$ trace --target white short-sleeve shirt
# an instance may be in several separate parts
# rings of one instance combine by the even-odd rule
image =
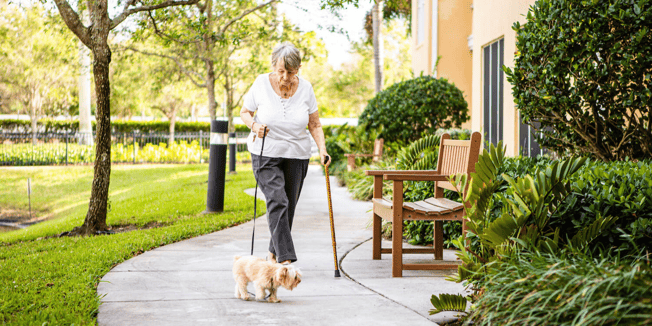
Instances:
[[[273,89],[269,79],[270,72],[258,76],[245,96],[243,106],[251,112],[257,112],[254,118],[254,122],[260,124],[266,124],[270,132],[266,135],[263,156],[281,158],[309,159],[311,155],[310,151],[311,145],[310,136],[306,129],[310,115],[318,110],[316,99],[312,85],[307,81],[299,77],[299,85],[294,95],[288,99],[282,99]],[[254,138],[255,133],[251,132],[247,140],[248,149],[252,154],[260,155],[262,139],[258,137]]]

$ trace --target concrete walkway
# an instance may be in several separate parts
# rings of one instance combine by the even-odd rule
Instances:
[[[98,317],[99,325],[252,325],[269,324],[292,325],[433,325],[453,319],[454,313],[444,313],[428,316],[430,295],[440,293],[464,293],[461,285],[443,280],[449,272],[433,271],[404,271],[404,278],[391,278],[391,256],[386,254],[381,261],[371,260],[371,231],[367,227],[371,219],[371,203],[352,200],[344,187],[338,187],[335,178],[330,178],[336,230],[338,256],[344,276],[335,279],[325,181],[318,166],[311,166],[298,205],[292,233],[299,261],[294,264],[303,271],[303,282],[293,291],[279,289],[278,297],[284,302],[276,304],[241,300],[234,297],[234,282],[231,271],[233,255],[246,255],[250,253],[252,222],[203,236],[164,246],[133,258],[117,266],[104,277],[98,288],[98,294],[103,295]],[[269,235],[265,215],[256,220],[255,256],[266,257]],[[410,255],[412,260],[429,259],[432,255]],[[455,260],[454,252],[445,250],[445,259]],[[383,246],[391,247],[389,241]]]

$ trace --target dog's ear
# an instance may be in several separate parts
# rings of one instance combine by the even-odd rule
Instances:
[[[280,278],[282,281],[288,278],[289,272],[287,267],[282,267],[280,273]]]

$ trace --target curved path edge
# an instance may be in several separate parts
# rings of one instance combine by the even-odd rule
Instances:
[[[310,166],[296,212],[293,236],[299,260],[295,265],[304,272],[303,282],[293,291],[279,290],[278,297],[284,302],[277,304],[239,300],[234,297],[235,283],[231,273],[234,255],[250,255],[252,221],[216,232],[171,244],[143,253],[116,266],[102,278],[97,290],[102,302],[98,314],[98,325],[255,325],[261,324],[284,325],[433,325],[434,319],[427,317],[427,309],[418,308],[421,303],[429,304],[430,289],[423,290],[424,286],[438,286],[431,276],[409,276],[399,279],[391,279],[391,269],[378,264],[391,263],[389,258],[374,262],[365,252],[371,232],[366,227],[371,216],[371,203],[352,200],[345,187],[339,187],[333,178],[331,185],[338,252],[346,252],[340,260],[345,266],[347,277],[333,278],[333,257],[325,182],[319,166]],[[265,257],[269,240],[266,215],[256,220],[255,256]],[[417,294],[409,289],[420,288]]]

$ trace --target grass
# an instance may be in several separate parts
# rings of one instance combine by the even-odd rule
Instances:
[[[21,210],[27,209],[26,190],[26,177],[32,178],[32,205],[38,216],[52,214],[52,219],[22,230],[0,234],[0,322],[13,325],[56,324],[95,324],[100,302],[96,289],[101,278],[114,266],[134,256],[159,246],[218,230],[249,220],[252,215],[252,199],[242,191],[256,185],[249,166],[239,166],[237,175],[227,175],[224,213],[200,215],[205,208],[208,167],[204,165],[157,165],[113,166],[109,195],[111,207],[107,220],[108,224],[115,227],[130,224],[141,226],[155,223],[161,227],[101,236],[64,238],[48,237],[71,229],[83,222],[89,199],[93,167],[53,167],[7,168],[0,169],[0,206]],[[259,214],[264,213],[264,203],[259,201]]]
[[[485,281],[482,295],[476,303],[471,319],[478,325],[652,325],[652,269],[643,261],[621,260],[609,255],[598,259],[581,255],[562,254],[558,256],[543,254],[521,253],[506,261],[491,267]]]

